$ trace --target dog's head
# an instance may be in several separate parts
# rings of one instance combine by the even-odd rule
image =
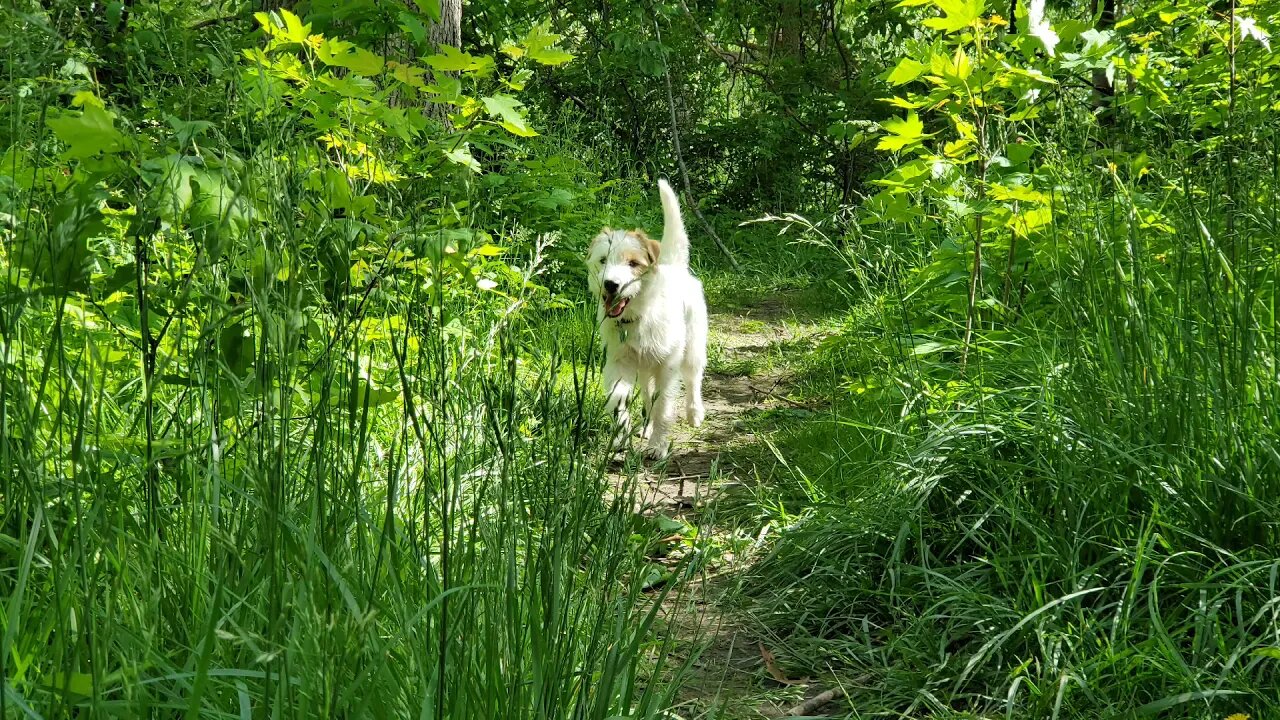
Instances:
[[[620,317],[630,302],[643,291],[645,278],[657,262],[661,244],[649,238],[640,230],[614,230],[606,227],[591,243],[586,259],[589,288],[600,298],[607,317],[614,318]]]

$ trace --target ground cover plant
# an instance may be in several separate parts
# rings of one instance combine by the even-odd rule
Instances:
[[[774,715],[816,696],[798,715],[863,718],[1267,718],[1280,715],[1280,247],[1277,2],[905,0],[595,2],[18,0],[0,11],[0,529],[0,717],[340,717],[744,718]],[[607,452],[593,299],[583,290],[581,255],[600,226],[660,228],[656,178],[679,189],[712,314],[707,426],[679,432],[673,457],[659,463]]]

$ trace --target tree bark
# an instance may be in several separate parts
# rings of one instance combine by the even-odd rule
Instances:
[[[1113,108],[1114,88],[1104,69],[1094,69],[1092,73],[1093,92],[1092,97],[1093,107],[1101,123],[1110,124],[1114,121],[1114,112]],[[1098,16],[1096,27],[1099,30],[1107,30],[1114,27],[1117,12],[1116,7],[1116,0],[1102,0],[1102,7],[1100,15],[1098,11],[1099,0],[1092,0],[1091,7],[1092,13]]]
[[[461,32],[462,10],[461,0],[440,0],[440,22],[432,23],[428,29],[429,37],[434,46],[439,47],[445,45],[461,49]]]
[[[440,0],[440,21],[431,23],[428,29],[428,38],[436,51],[445,45],[461,50],[461,32],[462,10],[461,0]],[[441,123],[447,128],[452,127],[449,118],[449,106],[443,104],[429,103],[425,109],[428,115]],[[443,71],[433,70],[433,75],[441,75]]]

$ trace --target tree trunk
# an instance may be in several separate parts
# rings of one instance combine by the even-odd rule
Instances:
[[[431,41],[437,48],[443,45],[447,45],[461,49],[461,31],[462,9],[461,0],[440,0],[440,21],[429,26],[429,37]]]
[[[431,24],[428,29],[429,40],[437,51],[442,46],[450,46],[461,50],[461,35],[462,5],[461,0],[440,0],[440,21]],[[447,105],[441,104],[428,104],[427,113],[447,127],[451,124],[448,119],[449,109]],[[441,71],[432,71],[437,74]]]
[[[810,20],[806,15],[806,6],[799,0],[784,0],[778,6],[778,25],[776,35],[775,49],[782,55],[800,59],[804,59],[806,52],[804,29]]]
[[[1114,121],[1114,112],[1113,108],[1114,88],[1104,69],[1095,69],[1092,73],[1093,92],[1092,97],[1093,107],[1101,123],[1110,124]],[[1092,0],[1091,9],[1092,13],[1098,16],[1097,25],[1097,30],[1108,30],[1114,26],[1117,12],[1116,7],[1116,0],[1102,0],[1102,11],[1098,13],[1098,0]]]

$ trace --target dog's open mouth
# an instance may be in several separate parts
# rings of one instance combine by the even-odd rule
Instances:
[[[611,299],[607,295],[603,297],[606,310],[606,316],[610,318],[618,318],[625,310],[629,302],[629,298],[621,297]]]

